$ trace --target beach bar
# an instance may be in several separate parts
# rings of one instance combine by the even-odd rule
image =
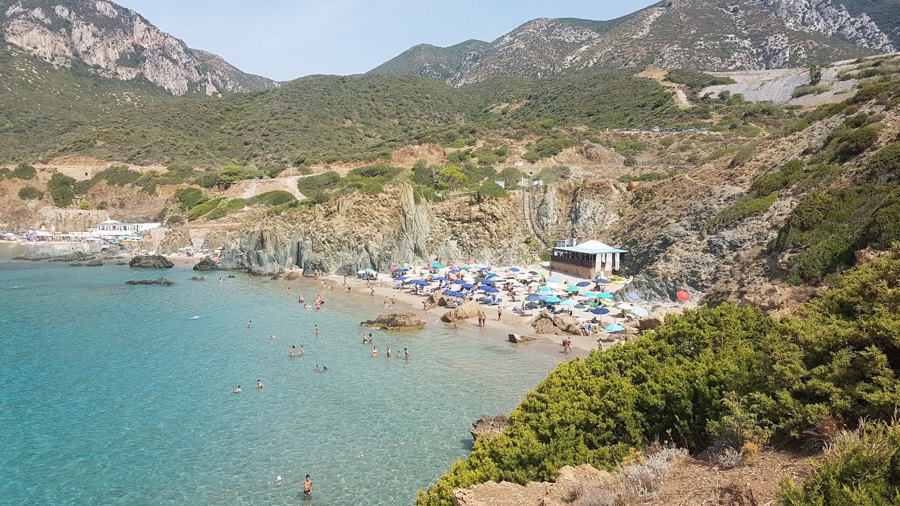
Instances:
[[[622,255],[628,251],[612,247],[602,242],[595,240],[591,240],[578,244],[575,239],[570,238],[557,241],[557,245],[552,250],[550,267],[552,271],[559,272],[582,278],[589,279],[605,273],[615,273],[621,268]]]

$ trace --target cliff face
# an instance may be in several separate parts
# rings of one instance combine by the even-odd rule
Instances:
[[[274,274],[294,265],[304,268],[308,272],[319,270],[330,273],[355,274],[359,269],[371,268],[387,273],[391,267],[409,264],[424,264],[435,260],[450,263],[468,260],[504,264],[533,258],[521,220],[521,199],[486,199],[479,203],[473,198],[456,199],[442,203],[415,202],[411,187],[405,186],[388,188],[384,194],[374,196],[355,194],[309,211],[264,219],[248,229],[233,233],[227,237],[219,262],[223,268],[246,269],[258,274]]]
[[[180,40],[160,30],[133,11],[104,0],[54,3],[35,0],[0,0],[0,38],[58,67],[70,67],[80,63],[101,77],[130,81],[142,78],[174,95],[183,95],[189,91],[212,94],[258,90],[276,86],[274,82],[261,77],[243,73],[220,58],[209,53],[190,49]]]

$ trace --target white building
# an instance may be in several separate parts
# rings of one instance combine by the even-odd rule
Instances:
[[[140,235],[144,232],[150,230],[160,227],[162,223],[124,223],[114,220],[106,220],[98,225],[96,229],[95,234],[101,237],[112,237],[136,235]]]

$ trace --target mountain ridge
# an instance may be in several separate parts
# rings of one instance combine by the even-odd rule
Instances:
[[[571,70],[593,67],[631,67],[656,66],[664,69],[687,68],[706,71],[747,70],[799,67],[895,51],[897,47],[888,32],[900,34],[900,18],[885,6],[900,5],[896,0],[874,0],[865,6],[875,5],[884,29],[865,12],[859,1],[853,4],[853,14],[843,5],[827,0],[751,0],[743,2],[728,2],[705,0],[666,0],[614,20],[597,21],[568,18],[539,18],[525,23],[493,41],[481,50],[467,55],[451,76],[443,79],[450,85],[461,86],[500,76],[545,77]],[[391,60],[396,68],[403,67],[403,53]],[[425,77],[436,77],[427,73],[410,71]],[[418,66],[424,69],[431,62],[422,62]]]
[[[218,56],[208,52],[189,48],[183,41],[160,30],[136,12],[105,0],[90,2],[68,0],[56,2],[44,0],[0,0],[0,39],[60,68],[68,68],[83,62],[96,76],[130,82],[142,78],[176,96],[184,95],[189,93],[211,95],[261,90],[278,86],[278,83],[261,76],[244,73]]]

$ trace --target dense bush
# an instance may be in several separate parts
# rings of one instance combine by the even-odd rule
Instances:
[[[125,166],[114,166],[103,170],[95,175],[92,179],[95,182],[102,180],[106,181],[108,185],[115,186],[123,186],[137,182],[141,176],[139,172],[132,170]]]
[[[54,173],[48,183],[48,189],[55,206],[62,208],[68,207],[72,204],[75,194],[73,189],[75,185],[76,181],[72,178],[59,173]]]
[[[609,470],[629,454],[629,449],[665,434],[688,448],[701,449],[723,434],[747,442],[774,437],[782,441],[813,436],[814,429],[829,419],[851,428],[862,417],[886,420],[900,407],[900,314],[895,309],[900,292],[900,245],[890,255],[850,271],[824,297],[803,307],[798,316],[775,321],[754,308],[726,306],[685,311],[684,315],[667,318],[663,326],[624,345],[561,364],[524,399],[510,417],[510,424],[501,435],[476,442],[467,460],[453,463],[450,470],[426,491],[419,491],[417,505],[453,505],[452,490],[487,481],[553,481],[560,466],[586,463]],[[881,457],[877,468],[884,469],[885,461]]]
[[[182,188],[175,192],[174,197],[179,206],[182,211],[187,211],[207,200],[202,190],[195,188]]]
[[[870,177],[881,178],[887,180],[896,180],[900,175],[900,142],[893,142],[883,147],[871,157],[867,165],[867,169],[871,172]]]
[[[26,186],[19,190],[18,195],[20,199],[25,200],[39,200],[43,198],[43,193],[38,190],[34,187],[30,186]]]
[[[552,183],[567,179],[568,179],[572,170],[566,166],[550,166],[552,167],[547,167],[541,170],[536,177],[537,180],[543,181],[546,183]]]
[[[575,145],[575,139],[567,133],[563,132],[556,132],[553,136],[543,138],[527,147],[527,151],[523,156],[524,159],[532,163],[544,158],[548,158],[557,155],[565,149]]]
[[[267,206],[276,206],[296,202],[296,199],[292,193],[281,190],[276,190],[263,193],[255,196],[245,201],[242,199],[235,199],[229,202],[230,206],[229,210],[234,210],[243,208],[247,204],[259,204]]]
[[[328,190],[336,187],[341,182],[341,177],[337,172],[330,171],[320,174],[300,178],[297,183],[298,188],[303,195],[311,198],[315,195],[322,194]]]
[[[485,181],[477,190],[477,197],[507,197],[508,195],[507,191],[502,187],[495,182],[491,181]]]
[[[17,166],[9,173],[9,177],[15,179],[20,179],[25,180],[32,179],[36,177],[36,169],[29,165],[23,163]]]
[[[726,225],[746,218],[755,214],[761,213],[771,207],[778,200],[778,191],[773,191],[768,195],[761,197],[755,197],[748,195],[739,199],[723,211],[711,219],[705,224],[704,229],[707,230]]]
[[[817,463],[815,472],[800,486],[789,479],[782,487],[781,498],[785,506],[818,506],[823,504],[870,505],[900,504],[900,425],[896,422],[889,424],[882,422],[864,423],[856,430],[841,432],[835,440],[826,447],[823,458]]]

